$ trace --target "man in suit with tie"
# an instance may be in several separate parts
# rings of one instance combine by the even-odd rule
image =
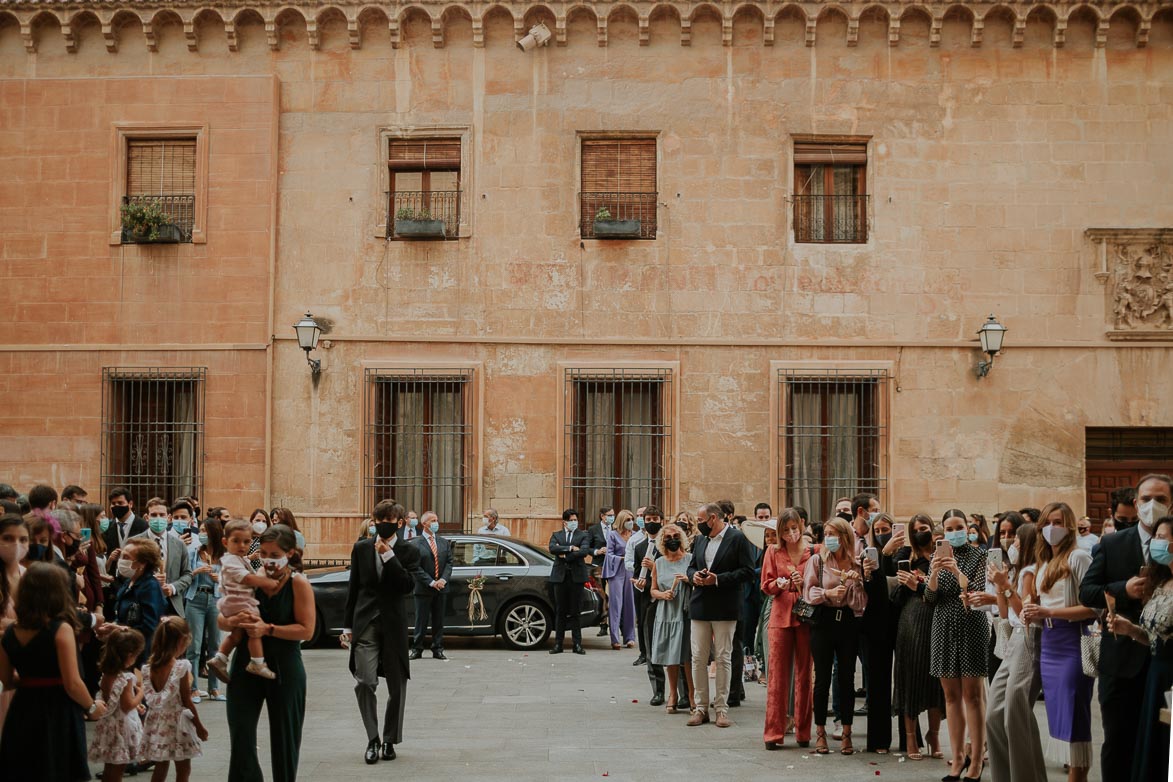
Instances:
[[[1080,586],[1080,600],[1087,608],[1104,609],[1137,624],[1141,610],[1144,579],[1139,574],[1148,557],[1148,548],[1156,522],[1173,508],[1173,477],[1151,473],[1140,480],[1136,492],[1137,525],[1102,537],[1093,554],[1093,561]],[[1134,642],[1131,638],[1104,633],[1101,638],[1099,669],[1100,674],[1099,693],[1104,733],[1104,743],[1101,755],[1103,779],[1127,779],[1131,778],[1136,735],[1140,713],[1137,705],[1142,702],[1150,655],[1149,647]],[[1114,597],[1114,610],[1110,607],[1106,596]]]
[[[576,509],[566,509],[563,513],[563,530],[553,533],[549,542],[549,549],[555,560],[548,580],[553,586],[555,595],[556,631],[555,645],[549,654],[559,654],[563,652],[563,645],[568,622],[572,633],[573,653],[585,654],[581,641],[581,597],[589,572],[585,559],[588,555],[600,553],[589,548],[589,535],[584,531],[578,530],[578,515]]]
[[[726,521],[719,505],[711,503],[702,507],[697,513],[697,526],[700,533],[694,544],[692,559],[687,572],[694,587],[690,603],[693,682],[697,709],[687,724],[695,727],[709,722],[709,684],[707,666],[711,650],[717,664],[716,691],[713,701],[717,727],[731,727],[728,715],[731,678],[734,673],[731,665],[733,638],[742,603],[742,585],[752,579],[754,570],[753,547],[741,532]]]
[[[163,556],[163,566],[155,575],[166,599],[169,613],[181,617],[185,616],[184,600],[193,578],[187,547],[177,535],[168,531],[173,511],[178,518],[189,521],[194,511],[187,502],[178,502],[170,508],[161,498],[154,498],[148,501],[148,530],[132,537],[155,540]]]
[[[375,537],[361,539],[353,545],[342,643],[351,647],[350,667],[356,681],[355,691],[368,742],[364,758],[369,765],[382,760],[395,760],[394,744],[401,743],[408,680],[410,676],[405,600],[414,588],[413,573],[418,569],[420,556],[418,548],[400,537],[408,517],[405,508],[393,500],[382,500],[374,509]],[[386,679],[388,698],[380,746],[376,690],[380,673]]]
[[[116,574],[117,560],[121,549],[127,540],[147,531],[148,527],[146,520],[136,517],[133,511],[133,502],[126,487],[113,487],[108,494],[109,514],[112,520],[104,535],[107,553],[107,570],[110,575]]]
[[[448,587],[452,571],[452,550],[450,542],[438,535],[439,525],[437,514],[428,510],[421,518],[419,524],[423,533],[412,541],[419,553],[419,565],[413,573],[415,580],[414,602],[415,608],[415,628],[410,659],[421,659],[424,637],[430,622],[432,634],[432,655],[434,659],[446,660],[443,647],[443,638]]]

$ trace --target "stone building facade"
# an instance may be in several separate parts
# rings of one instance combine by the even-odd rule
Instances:
[[[200,493],[205,506],[289,505],[304,523],[313,556],[341,556],[375,497],[394,495],[441,511],[446,527],[479,526],[480,510],[493,505],[517,534],[542,540],[565,506],[656,502],[672,512],[713,498],[802,504],[823,515],[836,496],[871,487],[897,515],[955,507],[987,513],[1059,498],[1101,514],[1107,490],[1150,468],[1173,466],[1173,3],[440,3],[283,5],[0,0],[0,273],[9,307],[0,342],[0,480]],[[163,204],[181,238],[153,243],[122,230],[122,204]],[[1004,351],[980,380],[977,331],[992,312],[1008,329]],[[315,379],[290,326],[309,310],[323,327]],[[518,47],[533,27],[546,45]]]

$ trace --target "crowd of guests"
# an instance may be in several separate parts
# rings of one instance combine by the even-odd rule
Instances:
[[[913,761],[940,759],[947,767],[944,782],[980,780],[988,766],[994,780],[1045,782],[1048,764],[1065,767],[1070,782],[1086,780],[1093,761],[1093,695],[1097,689],[1104,741],[1100,754],[1104,780],[1167,780],[1169,726],[1158,717],[1173,682],[1173,478],[1155,474],[1112,494],[1112,514],[1099,535],[1064,502],[997,513],[992,520],[951,507],[937,518],[922,514],[899,520],[883,511],[876,496],[864,493],[837,501],[832,519],[812,522],[803,508],[773,509],[759,502],[751,519],[740,518],[727,500],[667,519],[659,508],[600,509],[597,523],[580,530],[577,510],[568,509],[548,545],[555,559],[556,633],[552,654],[561,653],[568,628],[577,653],[582,653],[576,590],[593,566],[608,594],[602,635],[609,635],[613,650],[640,646],[635,665],[647,665],[653,705],[689,714],[688,726],[731,726],[730,709],[744,701],[747,680],[766,685],[765,749],[781,749],[788,737],[819,754],[857,752],[853,717],[867,714],[866,751],[885,755],[896,748]],[[1040,695],[1045,702],[1045,729],[1034,714]],[[948,731],[948,757],[942,750],[942,722]]]
[[[191,763],[209,736],[199,716],[199,703],[225,701],[231,746],[229,781],[260,782],[256,731],[262,705],[269,708],[273,780],[293,780],[296,776],[305,700],[305,677],[299,643],[313,636],[315,612],[310,584],[299,573],[304,540],[289,509],[255,510],[246,520],[219,506],[202,513],[197,497],[148,498],[141,517],[128,488],[112,488],[103,504],[91,503],[84,488],[36,485],[23,495],[0,483],[0,664],[0,778],[60,782],[91,779],[91,764],[106,782],[150,770],[153,782],[167,780],[173,765],[176,780],[190,779]],[[86,719],[96,723],[87,742]]]

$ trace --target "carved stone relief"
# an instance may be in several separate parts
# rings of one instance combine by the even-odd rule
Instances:
[[[1173,339],[1173,229],[1088,229],[1087,234],[1097,245],[1100,267],[1096,274],[1097,279],[1106,284],[1108,300],[1107,318],[1108,336],[1113,339]]]

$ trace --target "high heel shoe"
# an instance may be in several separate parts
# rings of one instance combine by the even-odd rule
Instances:
[[[981,782],[982,774],[984,770],[986,764],[984,760],[979,764],[979,770],[976,776],[970,777],[971,776],[966,776],[962,778],[962,782]]]
[[[958,773],[955,774],[951,773],[942,777],[942,782],[961,782],[963,778],[962,776],[968,768],[970,764],[970,757],[966,756],[962,766]]]
[[[855,754],[852,742],[851,728],[845,725],[841,742],[841,754],[846,756]]]
[[[917,746],[916,741],[916,732],[915,731],[907,733],[907,748],[908,750],[906,754],[907,758],[912,761],[920,761],[924,759],[924,755]]]
[[[827,742],[827,735],[824,727],[818,727],[816,733],[815,754],[825,755],[830,753]]]
[[[930,756],[935,759],[943,759],[943,754],[940,749],[939,740],[939,731],[927,731],[925,734],[926,743],[930,751]],[[936,748],[934,750],[934,744]]]

